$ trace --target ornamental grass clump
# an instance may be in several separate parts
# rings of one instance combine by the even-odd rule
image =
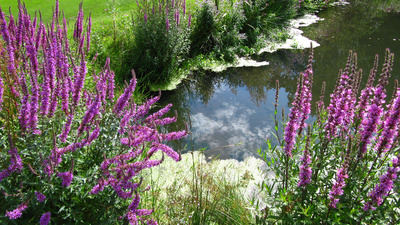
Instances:
[[[308,118],[311,111],[311,93],[313,72],[312,67],[312,51],[307,69],[300,76],[293,106],[284,124],[284,138],[279,146],[272,147],[264,153],[260,152],[267,162],[271,170],[275,172],[275,177],[262,185],[266,206],[256,218],[258,224],[280,223],[289,224],[301,224],[305,223],[320,224],[397,224],[400,220],[400,202],[397,177],[400,170],[399,156],[400,90],[397,84],[391,98],[387,103],[386,86],[391,76],[394,55],[387,48],[381,72],[378,76],[378,57],[377,55],[365,88],[360,91],[362,70],[357,68],[357,54],[350,51],[345,70],[340,70],[334,91],[330,96],[330,103],[326,108],[323,102],[323,95],[317,103],[317,117],[314,122],[309,122]],[[277,134],[279,129],[276,125]]]
[[[45,25],[40,18],[30,16],[23,5],[19,4],[18,21],[10,14],[7,21],[4,13],[0,7],[0,106],[0,154],[0,224],[20,223],[61,224],[117,224],[126,221],[134,225],[141,221],[150,224],[158,224],[151,217],[152,210],[140,209],[140,194],[147,189],[141,187],[141,170],[159,165],[163,160],[165,155],[179,161],[181,155],[165,144],[167,141],[179,139],[187,135],[187,131],[164,133],[158,131],[159,127],[176,121],[175,117],[163,117],[172,108],[172,104],[152,114],[148,112],[159,99],[159,95],[141,104],[135,102],[132,96],[137,83],[134,71],[122,95],[116,98],[114,92],[115,86],[114,73],[110,68],[110,59],[106,60],[105,66],[98,71],[91,70],[87,53],[90,47],[91,17],[85,19],[81,6],[75,23],[72,43],[68,38],[66,18],[61,16],[57,0],[51,24]],[[162,158],[154,159],[153,154],[158,151],[164,152]]]

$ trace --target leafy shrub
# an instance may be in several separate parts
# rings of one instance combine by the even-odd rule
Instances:
[[[212,52],[219,44],[218,42],[216,17],[217,11],[212,1],[204,1],[200,3],[199,9],[195,13],[193,26],[190,38],[191,42],[190,51],[191,57],[199,54],[206,54]]]
[[[357,67],[357,55],[350,52],[346,68],[340,71],[335,90],[330,96],[330,104],[326,107],[323,102],[323,95],[317,106],[319,112],[317,121],[307,125],[307,120],[311,111],[311,90],[313,73],[310,56],[309,66],[299,79],[298,87],[293,105],[284,128],[284,140],[280,141],[282,147],[271,147],[267,152],[262,154],[268,162],[270,169],[275,172],[275,177],[263,184],[266,206],[263,210],[263,215],[257,217],[258,224],[272,223],[311,224],[359,224],[363,223],[372,224],[395,224],[400,220],[398,186],[400,182],[396,179],[400,168],[399,154],[400,96],[400,88],[396,87],[391,100],[385,105],[386,92],[385,87],[391,74],[394,55],[387,50],[382,70],[378,81],[374,83],[379,62],[377,57],[369,76],[366,87],[359,93],[361,77],[361,71]]]
[[[126,51],[123,61],[125,78],[131,75],[127,72],[132,68],[136,68],[138,81],[146,87],[154,87],[160,85],[167,84],[179,75],[177,72],[178,67],[187,55],[189,48],[189,38],[188,40],[191,16],[186,13],[186,1],[143,1],[138,2],[138,7],[134,22],[133,29],[134,40]]]
[[[246,19],[242,28],[241,32],[246,33],[247,37],[245,44],[246,45],[251,47],[255,45],[260,38],[270,30],[279,27],[281,28],[286,26],[289,19],[293,18],[296,14],[298,4],[297,0],[284,0],[280,1],[276,0],[243,0],[243,6],[244,14]]]
[[[202,54],[214,55],[216,57],[225,61],[232,62],[236,54],[240,52],[240,49],[244,35],[239,33],[242,27],[244,21],[243,12],[240,3],[232,0],[220,2],[217,10],[215,3],[208,1],[199,2],[198,8],[195,14],[195,20],[193,24],[192,32],[190,37],[191,41],[191,45],[190,52],[191,56],[194,56]]]
[[[140,221],[150,224],[158,224],[150,218],[152,210],[139,209],[141,193],[150,189],[141,187],[141,170],[162,164],[165,154],[176,161],[180,161],[180,155],[162,142],[186,137],[186,131],[173,132],[164,134],[157,131],[160,126],[174,122],[176,118],[162,117],[168,112],[172,104],[150,115],[149,109],[159,100],[160,95],[150,99],[143,104],[136,104],[131,96],[136,86],[135,74],[117,101],[114,95],[114,73],[110,69],[109,58],[100,72],[88,74],[86,53],[89,52],[91,20],[89,16],[85,29],[83,12],[81,6],[77,17],[73,37],[76,43],[70,43],[67,37],[66,19],[60,19],[57,0],[52,23],[46,27],[42,22],[25,14],[26,10],[21,4],[17,21],[10,15],[8,24],[0,7],[0,32],[2,36],[0,40],[0,126],[1,165],[0,172],[0,211],[5,213],[0,215],[0,223],[5,224],[22,223],[59,224],[117,224],[127,220],[132,224],[136,224]],[[153,154],[158,151],[163,151],[162,159],[154,159]]]

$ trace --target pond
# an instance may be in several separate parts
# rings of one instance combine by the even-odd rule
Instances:
[[[280,125],[282,121],[282,108],[288,114],[295,94],[297,78],[306,67],[309,53],[309,49],[303,50],[280,50],[273,53],[264,53],[256,57],[256,61],[268,61],[270,65],[259,67],[253,67],[231,68],[219,73],[208,71],[194,71],[192,78],[181,83],[176,90],[163,92],[160,107],[169,103],[173,103],[173,109],[177,110],[179,122],[165,128],[170,131],[184,128],[184,120],[188,123],[191,134],[184,140],[178,142],[170,143],[176,150],[185,149],[183,152],[206,148],[205,153],[207,157],[217,157],[222,160],[231,158],[242,160],[250,156],[258,156],[257,149],[265,150],[267,146],[265,141],[268,137],[273,144],[277,144],[275,133],[275,125],[273,117],[275,109],[276,80],[279,80],[279,101],[277,117]],[[390,97],[393,90],[395,79],[400,79],[400,62],[396,62],[400,52],[400,7],[393,4],[387,4],[380,1],[353,1],[349,4],[332,7],[322,11],[318,16],[325,19],[307,27],[302,27],[303,35],[321,44],[314,50],[314,57],[313,109],[320,95],[323,80],[327,82],[326,91],[326,97],[333,91],[339,69],[344,69],[350,49],[358,53],[358,67],[364,69],[362,89],[373,65],[375,54],[379,54],[381,67],[387,47],[395,54],[395,61],[387,93]],[[329,99],[325,97],[325,104],[329,104]],[[279,126],[279,136],[283,127]],[[313,120],[311,116],[309,123]]]

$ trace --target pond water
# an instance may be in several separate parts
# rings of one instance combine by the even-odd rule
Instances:
[[[223,159],[233,158],[238,160],[242,160],[249,156],[258,156],[257,149],[266,149],[265,139],[269,138],[273,145],[277,143],[274,133],[274,122],[275,84],[278,79],[280,86],[279,91],[278,120],[281,124],[281,109],[288,113],[295,94],[297,78],[306,67],[309,50],[282,50],[272,53],[264,53],[255,59],[259,61],[268,61],[270,65],[258,67],[231,68],[223,72],[217,73],[209,71],[194,71],[192,79],[187,80],[180,84],[176,90],[163,92],[160,107],[168,103],[173,103],[173,109],[177,109],[179,122],[165,128],[170,131],[184,128],[184,120],[188,123],[191,134],[186,139],[170,144],[177,150],[186,149],[182,152],[206,148],[205,153],[208,157],[214,156]],[[366,79],[374,61],[375,53],[380,55],[380,66],[384,57],[385,49],[389,48],[395,55],[395,61],[388,89],[388,96],[392,93],[394,80],[400,78],[400,34],[400,7],[386,4],[381,1],[354,1],[347,5],[331,7],[318,14],[324,20],[310,26],[301,28],[305,36],[318,42],[320,46],[314,49],[314,60],[313,107],[320,95],[322,82],[327,81],[326,96],[333,91],[339,69],[345,67],[349,50],[353,51],[358,53],[358,67],[363,68],[364,88]],[[325,103],[330,103],[326,97]]]

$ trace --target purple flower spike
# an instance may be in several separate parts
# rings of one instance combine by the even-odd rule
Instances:
[[[382,175],[380,178],[380,183],[374,188],[372,192],[369,193],[370,201],[369,201],[365,204],[364,209],[366,211],[370,210],[375,210],[376,208],[377,207],[381,205],[383,201],[383,197],[388,195],[388,193],[392,190],[393,186],[393,181],[397,178],[397,174],[400,170],[400,161],[397,157],[393,159],[393,163],[392,167],[389,167],[386,174]]]
[[[400,87],[397,91],[396,96],[397,96],[390,107],[384,122],[383,123],[383,128],[378,140],[377,144],[375,145],[375,149],[378,153],[379,154],[383,152],[386,152],[392,149],[395,139],[396,135],[397,136],[400,124]]]
[[[36,190],[35,194],[37,198],[37,199],[39,202],[43,202],[46,198],[47,197],[43,194],[37,191]]]
[[[134,71],[132,69],[132,73],[133,77],[130,81],[130,83],[128,87],[124,90],[124,92],[119,98],[117,102],[114,107],[114,110],[113,110],[115,114],[119,115],[121,112],[128,104],[130,98],[135,89],[137,80],[136,79]]]
[[[67,120],[65,124],[64,125],[62,134],[59,137],[61,142],[65,142],[67,138],[70,131],[71,126],[73,121],[73,115],[71,115],[73,114],[69,115]]]
[[[0,113],[2,108],[3,98],[4,86],[2,77],[0,75]]]
[[[86,112],[86,113],[78,129],[77,135],[79,136],[84,130],[84,129],[88,123],[89,123],[99,114],[100,106],[101,108],[101,103],[99,97],[96,97],[96,100],[92,102],[91,106],[89,108]]]
[[[169,20],[167,17],[166,22],[166,30],[168,31],[170,27]]]
[[[332,189],[329,193],[329,196],[331,201],[329,205],[334,208],[336,208],[337,203],[339,202],[339,198],[336,197],[343,195],[343,189],[346,185],[345,179],[348,178],[347,172],[345,168],[339,168],[337,172],[337,177],[336,181],[332,187]]]
[[[50,221],[51,217],[51,213],[50,212],[46,212],[48,213],[43,214],[40,219],[40,225],[47,225]]]
[[[73,99],[73,103],[75,106],[78,105],[80,98],[82,89],[83,89],[85,77],[86,75],[86,63],[84,59],[82,59],[80,69],[76,71],[74,71],[75,75],[74,86]]]
[[[70,171],[66,171],[68,172],[58,173],[57,176],[61,178],[62,178],[63,182],[62,180],[62,185],[67,187],[71,184],[73,177],[73,173]]]
[[[307,184],[311,182],[312,170],[310,166],[311,162],[311,157],[309,154],[308,149],[306,149],[305,148],[303,157],[301,157],[302,164],[300,167],[300,175],[299,173],[300,180],[298,184],[299,187],[303,186],[303,187],[307,186]]]
[[[24,203],[20,205],[16,208],[16,209],[10,212],[8,211],[6,211],[6,215],[5,216],[10,218],[8,219],[16,219],[21,217],[22,215],[22,211],[23,211],[27,208],[27,204],[29,203]]]

